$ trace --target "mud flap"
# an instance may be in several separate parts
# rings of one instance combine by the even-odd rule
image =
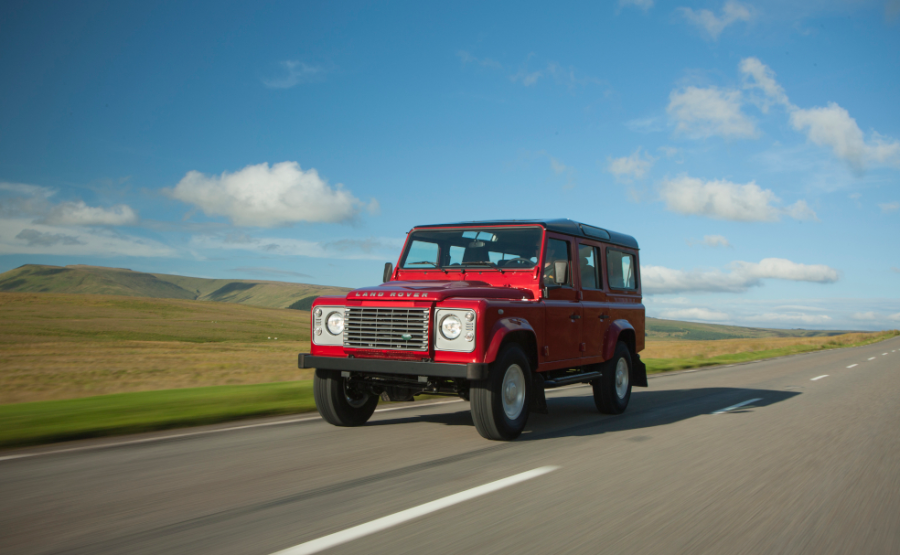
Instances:
[[[543,414],[548,414],[548,409],[545,394],[544,381],[543,377],[538,373],[534,373],[532,376],[532,393],[529,407],[531,412]]]
[[[632,385],[642,387],[648,387],[648,381],[645,363],[642,362],[639,355],[635,353],[633,356]]]

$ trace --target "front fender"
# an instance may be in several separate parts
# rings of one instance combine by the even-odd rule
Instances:
[[[615,350],[621,334],[627,330],[634,332],[633,326],[626,320],[616,320],[610,324],[603,347],[602,355],[604,360],[609,360],[614,356]]]
[[[515,317],[499,319],[492,328],[489,341],[489,345],[485,352],[484,363],[490,363],[496,360],[499,350],[507,336],[512,333],[524,332],[530,334],[536,343],[536,335],[533,328],[529,322],[523,318]]]

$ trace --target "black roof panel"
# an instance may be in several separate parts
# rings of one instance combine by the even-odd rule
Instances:
[[[638,243],[634,237],[628,235],[581,223],[568,219],[536,219],[532,220],[501,220],[460,222],[444,224],[435,224],[416,226],[416,229],[444,227],[485,227],[503,225],[525,225],[529,224],[540,225],[550,231],[597,240],[599,239],[609,243],[635,249],[639,249]],[[602,237],[604,232],[609,235],[608,239]],[[584,232],[587,227],[587,233]]]

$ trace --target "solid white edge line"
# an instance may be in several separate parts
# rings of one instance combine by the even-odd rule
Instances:
[[[816,381],[829,376],[830,375],[822,375],[811,379],[810,381]]]
[[[749,404],[763,399],[759,398],[754,398],[719,410],[712,413],[713,414],[719,414],[724,413]]]
[[[278,421],[234,426],[211,430],[206,430],[167,435],[149,438],[120,441],[113,443],[77,447],[32,453],[27,453],[4,456],[0,456],[1,461],[47,455],[77,452],[154,442],[159,441],[219,433],[255,428],[275,426],[321,420],[319,415]],[[397,407],[389,407],[375,410],[376,413],[415,408],[421,408],[459,402],[463,399],[454,399],[452,400],[416,405],[408,405]]]
[[[848,369],[853,368],[859,365],[855,363],[846,367]]]
[[[544,466],[477,487],[430,502],[335,533],[276,552],[271,555],[307,555],[319,552],[392,527],[471,499],[529,480],[556,470],[558,466]]]

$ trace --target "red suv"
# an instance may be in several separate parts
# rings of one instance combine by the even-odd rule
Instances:
[[[647,387],[646,369],[638,354],[644,347],[645,312],[641,295],[638,243],[633,237],[565,219],[472,222],[415,227],[409,234],[396,268],[386,263],[383,285],[355,290],[344,296],[321,296],[312,304],[311,354],[299,354],[299,368],[315,368],[314,395],[319,412],[326,421],[339,426],[361,426],[371,417],[380,397],[390,400],[409,400],[419,394],[457,395],[470,401],[473,420],[479,433],[487,439],[510,440],[522,433],[530,411],[546,412],[545,389],[578,383],[592,383],[596,406],[601,413],[620,414],[627,408],[633,385]]]

